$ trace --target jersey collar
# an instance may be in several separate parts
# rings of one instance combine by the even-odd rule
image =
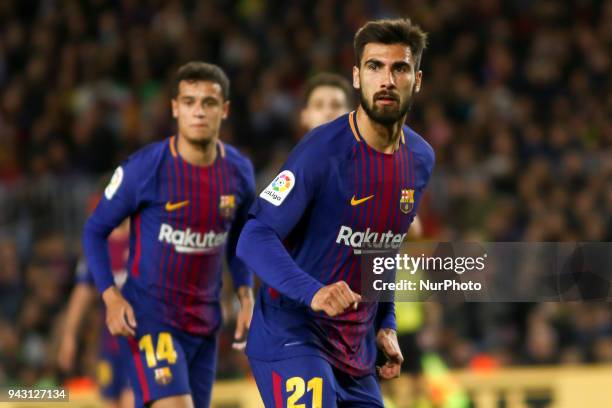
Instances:
[[[178,157],[177,143],[177,139],[176,135],[174,135],[169,138],[169,145],[171,153],[174,158]],[[220,158],[225,158],[226,153],[224,144],[219,140],[217,140],[217,142],[218,154],[222,157]]]
[[[348,118],[349,122],[353,135],[357,141],[358,142],[360,142],[364,140],[360,133],[359,129],[357,124],[356,111],[351,111],[349,114]],[[405,145],[405,136],[403,127],[402,125],[401,132],[401,143]]]

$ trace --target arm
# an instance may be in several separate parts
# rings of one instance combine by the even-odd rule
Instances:
[[[95,287],[84,283],[77,283],[71,294],[66,314],[62,336],[60,342],[58,353],[58,364],[60,368],[66,372],[72,370],[77,346],[77,335],[80,324],[87,309],[95,295]]]
[[[395,302],[380,302],[378,305],[377,315],[375,321],[377,331],[381,329],[389,329],[396,330],[397,326],[396,327]]]
[[[395,302],[381,302],[379,304],[375,323],[377,333],[384,329],[388,329],[393,331],[397,330],[395,310]],[[422,226],[419,218],[416,215],[408,231],[407,237],[409,241],[414,241],[422,236]]]
[[[98,206],[85,225],[83,236],[83,247],[87,260],[87,264],[91,272],[98,290],[101,294],[107,309],[106,322],[110,332],[114,335],[134,335],[136,323],[133,310],[130,304],[124,299],[119,290],[114,284],[110,263],[107,242],[108,235],[127,217],[136,212],[138,200],[138,179],[134,164],[128,161],[116,170]]]
[[[248,212],[254,201],[255,197],[255,179],[253,167],[250,162],[246,162],[243,169],[240,169],[241,173],[245,176],[240,193],[242,196],[229,232],[226,253],[227,261],[237,293],[241,287],[251,288],[253,285],[253,275],[251,271],[240,258],[236,256],[236,250],[241,232],[248,219]]]
[[[238,299],[241,307],[236,319],[236,327],[233,348],[239,350],[243,350],[247,344],[244,340],[249,328],[252,317],[254,302],[252,289],[253,283],[253,275],[250,269],[240,260],[236,254],[236,249],[239,237],[246,222],[248,215],[248,211],[254,201],[255,191],[255,180],[253,167],[250,162],[247,162],[243,173],[246,177],[242,190],[243,197],[240,201],[240,205],[236,212],[235,217],[230,229],[226,249],[226,255],[228,264]]]
[[[102,294],[109,288],[114,286],[114,282],[110,264],[110,259],[108,251],[107,239],[109,234],[116,225],[108,224],[99,219],[103,217],[94,213],[89,219],[86,224],[83,233],[83,247],[87,262],[92,272],[93,278],[98,291]]]
[[[384,302],[379,304],[376,319],[377,340],[377,345],[383,352],[387,359],[386,363],[382,366],[377,368],[379,376],[384,379],[390,379],[399,377],[402,364],[404,360],[398,343],[396,329],[395,306],[395,302]],[[419,167],[419,171],[423,172],[426,185],[432,173],[435,160],[435,156],[433,150],[430,146],[426,144],[421,160],[422,166]],[[411,240],[418,238],[422,235],[422,227],[420,221],[415,215],[408,235]],[[419,194],[419,198],[415,204],[415,214],[423,194]]]
[[[383,352],[387,360],[383,366],[376,367],[380,377],[384,379],[390,379],[399,377],[401,369],[401,366],[404,360],[398,343],[396,331],[394,329],[385,328],[378,330],[376,341],[378,346]]]
[[[108,249],[107,239],[111,232],[125,219],[136,211],[136,194],[134,190],[137,186],[134,177],[135,170],[129,161],[116,169],[96,209],[86,222],[83,233],[83,247],[88,269],[98,290],[102,294],[114,284]]]
[[[240,237],[237,249],[238,256],[268,285],[286,296],[303,304],[309,306],[315,293],[325,286],[299,268],[288,253],[275,232],[269,227],[256,219],[251,219],[246,224]],[[269,265],[274,265],[273,269]]]
[[[250,210],[251,217],[242,230],[237,246],[237,256],[268,285],[288,297],[310,307],[313,296],[323,285],[297,266],[281,242],[292,229],[302,216],[308,204],[315,194],[320,178],[319,168],[312,166],[312,162],[318,159],[307,144],[303,143],[293,150],[279,175],[266,187]]]
[[[375,323],[377,336],[376,337],[377,345],[383,352],[387,360],[384,365],[377,368],[379,376],[384,379],[390,379],[398,377],[400,374],[403,357],[398,343],[396,331],[395,302],[379,302]]]
[[[351,306],[356,307],[362,296],[352,292],[347,283],[342,281],[325,286],[298,267],[286,250],[277,234],[269,227],[256,219],[252,219],[247,222],[238,244],[238,256],[245,261],[249,267],[253,269],[265,283],[284,295],[307,306],[311,307],[314,311],[323,311],[330,316],[336,316]],[[273,269],[269,265],[274,265]]]
[[[352,305],[356,306],[361,297],[352,291],[346,283],[342,281],[326,286],[299,267],[291,257],[283,245],[282,240],[286,238],[303,216],[307,208],[319,193],[321,187],[327,180],[328,174],[327,169],[329,153],[323,139],[311,132],[291,153],[281,171],[262,192],[250,211],[251,218],[245,226],[238,243],[238,256],[269,286],[286,296],[311,308],[315,311],[323,311],[331,316],[338,315]]]

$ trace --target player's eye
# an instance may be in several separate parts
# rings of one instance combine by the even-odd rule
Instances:
[[[371,70],[375,71],[376,70],[379,68],[378,64],[374,63],[368,63],[367,66],[368,69]]]
[[[213,107],[218,105],[218,101],[216,99],[212,98],[208,98],[203,101],[203,106],[208,107]]]

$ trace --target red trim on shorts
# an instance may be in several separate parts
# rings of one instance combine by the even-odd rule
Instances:
[[[281,378],[279,374],[273,371],[272,374],[273,389],[275,405],[275,408],[283,408],[282,391]]]
[[[132,356],[134,360],[138,379],[143,395],[143,402],[145,403],[150,400],[150,394],[148,384],[146,380],[146,376],[142,362],[140,358],[140,354],[138,346],[136,340],[133,338],[127,338],[128,342],[132,352]]]

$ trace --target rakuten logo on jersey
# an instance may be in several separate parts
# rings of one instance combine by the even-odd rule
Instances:
[[[174,245],[176,252],[181,253],[207,253],[221,246],[225,243],[227,236],[227,232],[219,233],[211,231],[205,233],[197,232],[193,232],[189,227],[185,230],[175,229],[170,225],[163,223],[161,226],[158,238],[159,241]]]
[[[399,249],[400,246],[406,235],[406,233],[400,234],[395,234],[390,230],[385,233],[371,232],[369,227],[365,232],[359,231],[353,231],[353,229],[347,226],[341,226],[340,230],[336,239],[336,243],[352,247],[355,254],[361,254],[362,252],[367,252],[394,249]]]

